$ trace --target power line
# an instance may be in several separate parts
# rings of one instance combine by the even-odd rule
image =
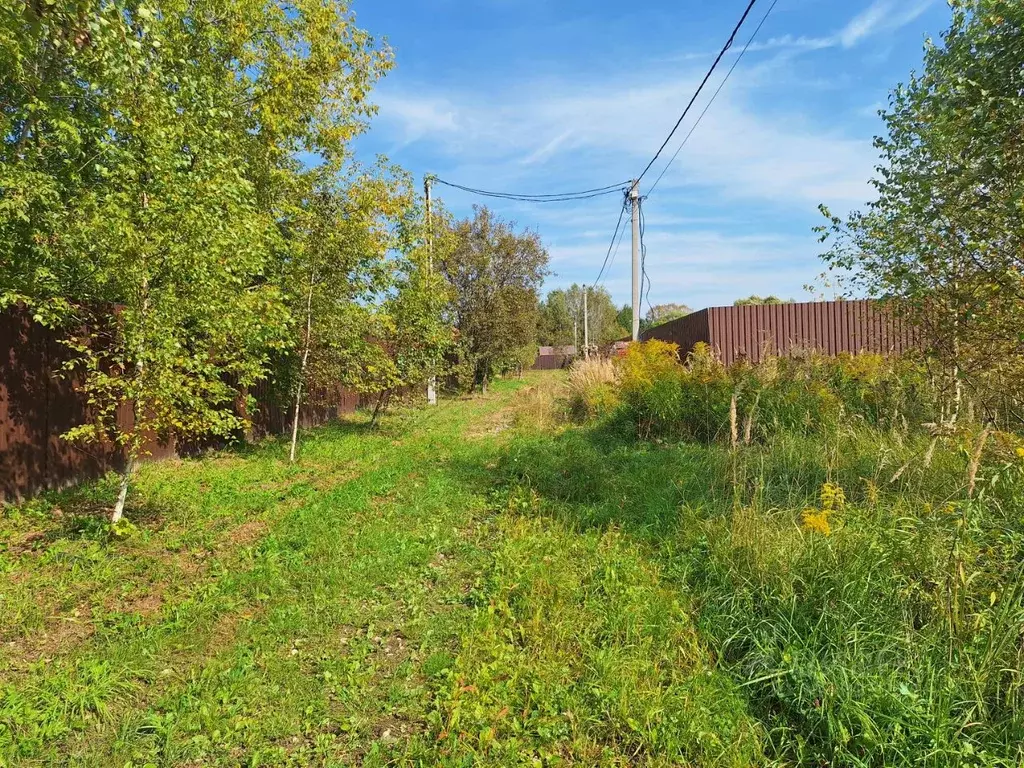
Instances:
[[[743,58],[779,1],[773,0],[771,5],[746,43],[724,78],[683,140],[648,191],[648,196],[652,193],[678,156],[680,152],[689,140]]]
[[[626,229],[623,227],[619,234],[618,240],[615,245],[615,248],[612,253],[611,258],[608,264],[608,273],[610,274],[611,269],[614,264],[615,260],[625,234]]]
[[[521,194],[483,190],[462,185],[434,177],[433,180],[441,184],[473,194],[485,197],[524,202],[549,203],[583,200],[614,193],[625,187],[630,182],[622,182],[618,184],[575,192],[543,194]]]
[[[649,189],[647,195],[637,201],[640,219],[641,289],[646,284],[644,296],[649,312],[651,308],[649,297],[651,282],[646,270],[646,246],[644,242],[645,222],[642,201],[652,193],[696,130],[750,47],[778,3],[778,0],[773,1],[721,82],[684,138]],[[682,123],[725,54],[732,46],[739,31],[755,5],[756,0],[751,0],[725,45],[707,73],[670,133],[639,178],[643,177],[652,167]]]
[[[637,179],[637,183],[643,178],[660,156],[676,132],[694,104],[720,62],[732,45],[740,29],[750,13],[757,0],[750,0],[749,4],[721,50],[671,131],[654,156]]]
[[[610,258],[623,220],[624,213],[626,209],[626,201],[624,200],[619,212],[619,216],[603,263],[600,271],[594,283],[595,286],[599,285],[607,266],[608,268]],[[623,229],[623,235],[625,230]],[[621,242],[621,237],[619,241]]]

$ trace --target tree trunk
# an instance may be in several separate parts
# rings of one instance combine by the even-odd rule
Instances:
[[[370,425],[371,427],[377,424],[379,416],[386,410],[391,394],[391,389],[387,389],[380,392],[371,420]]]
[[[973,452],[968,472],[968,497],[972,498],[975,492],[977,476],[981,461],[984,448],[993,430],[993,424],[991,420],[986,423]]]
[[[311,343],[311,334],[312,316],[311,305],[316,272],[311,272],[310,281],[307,296],[307,319],[304,343],[304,347],[296,393],[289,461],[293,464],[295,460],[300,411],[302,389]]]
[[[122,519],[128,491],[131,477],[135,470],[136,460],[133,452],[129,456],[124,470],[121,475],[119,493],[111,518],[111,524],[115,524]]]
[[[296,455],[297,439],[299,423],[301,399],[302,387],[301,375],[296,390],[290,449],[289,462],[294,463]]]

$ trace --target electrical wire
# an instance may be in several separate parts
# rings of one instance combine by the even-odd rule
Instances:
[[[612,255],[613,248],[616,243],[616,238],[619,234],[619,232],[623,219],[624,213],[626,209],[626,201],[625,198],[621,207],[620,206],[619,216],[600,271],[593,285],[598,286],[601,281],[606,269],[609,265],[609,261]],[[621,236],[618,241],[621,242]],[[624,233],[624,229],[621,231]]]
[[[608,270],[607,274],[610,274],[611,270],[625,234],[626,230],[625,227],[620,231],[618,240],[615,245],[615,249],[612,253],[611,258],[608,264]],[[600,287],[600,283],[599,285],[596,287]]]
[[[575,192],[543,194],[538,195],[497,192],[469,187],[434,177],[432,181],[473,194],[485,197],[524,202],[546,203],[565,202],[584,200],[615,193],[623,189],[629,182],[622,182],[618,184]]]
[[[654,156],[637,179],[638,183],[646,174],[658,159],[682,123],[722,59],[733,44],[738,33],[754,6],[757,0],[750,0],[743,14],[723,47],[716,58],[676,123]]]
[[[544,203],[570,202],[589,199],[610,194],[622,190],[626,193],[627,198],[620,209],[619,216],[600,271],[594,285],[598,286],[617,253],[625,232],[620,233],[623,216],[628,204],[628,188],[638,184],[652,168],[682,124],[727,52],[731,49],[740,30],[750,14],[757,0],[750,0],[738,22],[668,135],[636,180],[576,192],[539,194],[520,194],[492,191],[469,187],[433,177],[433,181],[446,186],[484,197],[521,202]],[[771,5],[699,116],[655,181],[647,195],[655,189],[701,122],[746,53],[777,4],[778,0],[773,0]],[[646,196],[638,198],[641,274],[641,289],[650,312],[651,307],[649,297],[651,282],[646,271],[645,219],[642,204]]]
[[[676,159],[683,148],[687,143],[743,58],[779,1],[773,0],[771,5],[746,43],[724,78],[683,140],[657,178],[647,191],[648,196],[652,193]]]

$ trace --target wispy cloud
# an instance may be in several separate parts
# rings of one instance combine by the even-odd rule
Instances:
[[[568,141],[573,134],[572,129],[567,129],[527,156],[520,161],[522,165],[534,165],[548,158]]]
[[[393,99],[385,89],[375,95],[375,101],[389,123],[400,128],[399,138],[403,144],[408,144],[427,136],[436,136],[440,134],[453,134],[459,131],[456,107],[435,95],[423,97],[407,94]]]
[[[839,212],[860,206],[873,196],[869,183],[878,155],[865,131],[861,110],[880,94],[858,90],[860,70],[827,65],[834,60],[865,61],[864,50],[846,53],[871,41],[894,42],[896,33],[926,12],[938,0],[875,0],[845,24],[831,17],[824,36],[808,28],[761,41],[749,49],[763,55],[747,57],[646,204],[648,270],[654,278],[650,301],[683,301],[694,306],[720,304],[749,293],[772,293],[800,298],[803,284],[820,272],[817,242],[810,229],[817,220],[816,205],[823,202]],[[538,193],[600,186],[635,176],[662,141],[706,69],[707,58],[683,56],[641,63],[632,70],[588,71],[558,78],[511,75],[483,89],[468,82],[464,87],[420,81],[385,82],[376,96],[381,113],[374,126],[374,136],[410,149],[420,173],[428,171],[476,187]],[[499,212],[541,232],[550,249],[555,276],[548,287],[593,280],[604,258],[622,200],[616,195],[567,206],[534,206],[501,201]],[[629,294],[629,220],[623,242],[606,284],[620,300]],[[645,194],[692,123],[690,117],[644,182]],[[447,203],[462,214],[475,199],[451,189],[437,190]],[[820,68],[790,66],[794,57],[830,49]],[[810,87],[807,78],[820,76],[830,87]]]
[[[751,43],[746,49],[748,53],[763,52],[783,52],[794,53],[819,51],[839,47],[850,49],[875,36],[894,33],[916,20],[935,4],[936,0],[874,0],[871,5],[848,21],[844,26],[831,34],[820,36],[812,36],[787,34]],[[682,53],[672,59],[676,61],[706,61],[716,54],[712,51]]]
[[[882,33],[890,33],[898,30],[920,17],[933,4],[932,0],[876,0],[866,10],[852,19],[837,35],[838,42],[845,48],[851,48],[871,36]]]
[[[517,182],[525,166],[544,166],[564,177],[562,165],[594,170],[594,176],[580,181],[602,183],[635,174],[675,121],[677,109],[694,87],[697,75],[657,79],[651,73],[642,87],[626,79],[533,89],[529,100],[489,99],[478,95],[437,95],[433,104],[421,90],[414,94],[392,91],[381,102],[381,123],[399,137],[428,137],[453,166],[469,174],[476,163],[488,167],[488,185]],[[763,114],[746,101],[738,88],[716,102],[678,162],[661,183],[667,187],[697,184],[729,198],[805,202],[862,203],[868,198],[866,183],[876,156],[869,141],[849,138],[810,124],[798,114]],[[468,178],[468,183],[483,185],[482,179]]]

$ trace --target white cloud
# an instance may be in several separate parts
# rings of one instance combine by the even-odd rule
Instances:
[[[568,129],[555,137],[522,160],[520,162],[524,165],[534,165],[548,158],[557,150],[564,145],[573,134],[572,129]]]
[[[788,50],[815,51],[834,47],[837,41],[837,37],[819,37],[795,36],[787,34],[783,36],[771,38],[762,42],[754,42],[747,48],[748,52],[754,52],[778,50]]]
[[[852,48],[874,36],[893,33],[913,22],[927,11],[936,0],[873,0],[870,6],[854,17],[845,25],[833,34],[822,36],[812,36],[787,34],[752,43],[745,49],[749,53],[773,51],[795,53],[819,51],[837,47]],[[714,51],[684,53],[671,59],[675,61],[707,61],[716,56]],[[737,47],[732,50],[734,55],[741,49]]]
[[[527,90],[531,95],[515,102],[510,94],[497,94],[493,97],[438,95],[432,104],[422,92],[408,95],[392,91],[382,100],[381,125],[401,137],[427,137],[448,158],[463,183],[490,188],[524,187],[523,174],[545,171],[571,186],[575,181],[559,166],[571,166],[580,183],[595,187],[635,175],[658,147],[694,88],[696,75],[679,78],[648,75],[638,87],[632,78]],[[869,140],[854,139],[807,123],[799,114],[766,115],[751,105],[737,86],[724,91],[662,183],[667,188],[684,184],[701,186],[726,198],[798,203],[863,203],[869,196],[867,184],[876,156]],[[667,151],[646,180],[651,185],[670,155]],[[686,122],[669,149],[690,129]]]
[[[838,40],[844,48],[851,48],[872,35],[896,31],[920,17],[932,4],[932,0],[876,0],[868,8],[849,22],[837,35]]]
[[[414,95],[405,94],[398,98],[391,98],[386,89],[374,94],[374,100],[378,107],[381,118],[388,123],[401,128],[401,139],[403,143],[408,144],[425,137],[441,134],[453,134],[459,131],[456,108],[445,100],[432,96],[418,97]]]
[[[810,231],[821,201],[840,212],[861,205],[873,196],[869,183],[878,155],[867,135],[850,135],[862,122],[840,123],[841,118],[815,100],[833,95],[795,83],[785,61],[798,53],[857,46],[874,37],[889,35],[919,17],[935,0],[877,0],[829,37],[783,35],[750,47],[770,54],[759,61],[752,56],[726,87],[646,205],[651,302],[682,301],[697,307],[719,304],[753,293],[801,298],[803,285],[821,272],[816,239]],[[407,82],[400,87],[386,82],[378,93],[380,116],[373,130],[403,144],[418,142],[417,154],[426,169],[470,186],[537,193],[600,186],[635,176],[660,144],[705,71],[705,61],[651,63],[636,72],[589,73],[570,80],[518,80],[484,89],[462,90]],[[604,257],[621,201],[612,196],[568,206],[499,205],[502,214],[541,231],[549,245],[555,276],[547,287],[593,280]],[[606,283],[619,301],[629,295],[629,237],[627,216],[625,238]],[[690,117],[644,181],[646,193],[692,123]],[[473,198],[447,188],[439,192],[459,209]],[[699,114],[706,101],[700,100],[693,114]]]

